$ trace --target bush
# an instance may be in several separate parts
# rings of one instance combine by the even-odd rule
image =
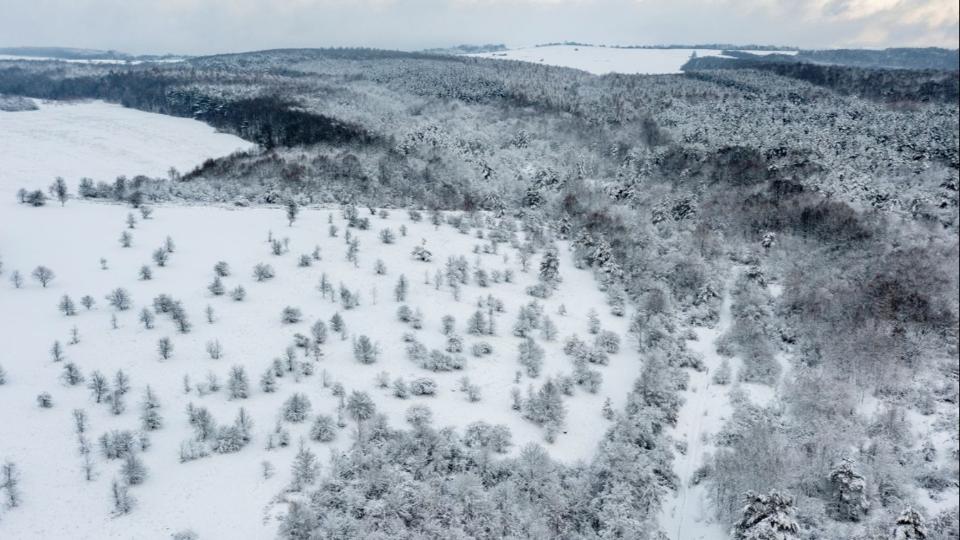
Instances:
[[[437,387],[436,382],[429,378],[417,378],[410,382],[409,387],[411,394],[418,396],[432,396],[436,394]]]
[[[281,315],[281,321],[285,324],[292,324],[299,323],[302,319],[302,313],[300,309],[295,307],[288,306],[283,309]]]
[[[275,274],[274,270],[271,265],[262,263],[258,263],[253,270],[253,275],[256,281],[260,282],[268,280],[274,278]]]

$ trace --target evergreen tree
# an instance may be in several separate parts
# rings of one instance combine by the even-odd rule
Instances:
[[[120,395],[124,395],[128,393],[130,389],[130,379],[122,369],[116,372],[114,378],[114,391]]]
[[[892,540],[922,540],[928,538],[928,532],[921,514],[912,508],[907,508],[898,516],[892,534]]]
[[[162,428],[162,418],[159,413],[160,406],[159,401],[149,385],[145,390],[143,399],[140,406],[141,412],[141,426],[146,431],[153,431]]]
[[[69,295],[64,295],[61,299],[58,307],[61,312],[66,316],[72,316],[76,315],[76,307],[73,301]]]
[[[549,248],[545,252],[540,264],[539,277],[540,281],[549,287],[554,288],[560,282],[559,269],[559,257],[556,248]]]
[[[73,362],[69,362],[64,365],[61,377],[65,384],[71,386],[75,386],[84,381],[84,377],[78,367]]]
[[[829,478],[832,491],[830,504],[828,506],[831,516],[840,521],[858,521],[869,511],[869,503],[867,497],[866,483],[864,477],[854,470],[852,461],[846,459],[841,459],[830,472]]]
[[[111,495],[115,514],[122,515],[130,513],[134,507],[135,503],[135,499],[130,495],[128,486],[115,478],[111,485]]]
[[[233,300],[239,302],[244,300],[246,296],[246,291],[242,286],[238,286],[231,291],[230,295]]]
[[[310,412],[311,404],[307,396],[301,393],[294,393],[291,397],[287,399],[283,406],[282,413],[283,418],[289,422],[298,423],[304,421]]]
[[[319,465],[317,461],[316,456],[306,445],[301,442],[298,452],[293,462],[291,474],[292,478],[290,487],[291,491],[301,491],[307,486],[313,484],[319,472]]]
[[[378,345],[374,343],[366,335],[362,335],[354,341],[353,346],[354,356],[356,360],[362,364],[371,364],[376,362],[380,352]]]
[[[322,442],[330,442],[334,440],[336,436],[336,426],[334,418],[328,415],[322,414],[317,416],[312,425],[310,433],[310,438],[315,441]]]
[[[288,220],[288,226],[292,227],[293,224],[296,220],[299,213],[299,206],[293,199],[287,201],[285,208],[287,220]]]
[[[277,385],[275,373],[273,369],[269,369],[260,377],[260,386],[261,390],[265,393],[272,393],[276,391]]]
[[[600,331],[600,321],[596,310],[591,308],[588,314],[588,329],[589,333],[594,334],[598,334]]]
[[[326,343],[328,334],[326,324],[321,320],[317,320],[311,327],[311,333],[314,342],[318,344],[322,344]]]
[[[478,309],[470,317],[467,322],[467,333],[473,335],[482,335],[487,333],[488,325],[486,320],[482,311]]]
[[[166,360],[170,358],[172,354],[174,348],[170,338],[166,337],[161,337],[158,341],[157,349],[162,359]]]
[[[128,452],[125,457],[121,470],[121,474],[126,484],[131,486],[141,484],[146,479],[147,471],[141,459],[137,456],[135,452]]]
[[[0,468],[0,490],[4,490],[7,506],[13,508],[19,506],[21,499],[19,488],[20,474],[16,465],[10,461],[6,461]]]
[[[59,341],[55,341],[50,350],[50,355],[53,362],[59,362],[64,359],[64,355],[63,348]]]
[[[290,503],[288,513],[284,515],[279,528],[280,537],[286,540],[309,540],[315,536],[313,532],[317,527],[317,520],[307,505],[295,501]]]
[[[741,517],[734,526],[732,532],[734,540],[795,540],[800,538],[800,529],[793,516],[794,510],[792,497],[783,495],[776,491],[772,491],[767,495],[756,494],[749,491],[746,495],[746,504],[742,510]]]
[[[249,385],[246,373],[243,367],[235,364],[231,369],[227,385],[230,399],[247,399],[249,392]]]
[[[407,297],[408,291],[408,283],[405,275],[401,274],[394,289],[394,297],[396,302],[405,302]]]
[[[216,275],[208,288],[208,289],[212,295],[217,296],[221,296],[225,294],[225,288],[219,275]]]
[[[230,275],[230,271],[229,264],[224,261],[218,261],[213,268],[215,275],[219,277],[227,277]]]
[[[367,393],[358,391],[353,391],[347,401],[346,405],[346,409],[351,418],[357,423],[358,433],[359,440],[363,441],[362,430],[362,426],[364,422],[372,418],[376,412],[376,408],[371,398]]]
[[[520,344],[518,348],[519,353],[518,360],[520,364],[524,367],[528,376],[533,378],[538,377],[542,368],[544,354],[544,350],[535,343],[532,338],[526,337]]]
[[[165,267],[169,259],[169,252],[161,246],[152,252],[152,259],[157,266],[161,267]]]

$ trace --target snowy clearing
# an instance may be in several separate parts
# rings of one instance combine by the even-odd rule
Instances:
[[[139,174],[155,177],[165,177],[170,166],[186,172],[206,159],[225,155],[239,149],[249,148],[251,143],[232,135],[217,132],[208,125],[194,120],[144,112],[100,101],[78,102],[38,102],[39,110],[0,113],[0,195],[12,194],[21,187],[44,188],[57,176],[63,176],[72,186],[83,176],[98,181],[112,182],[119,175],[133,176]]]
[[[2,360],[9,379],[0,397],[0,424],[5,456],[22,467],[24,493],[57,493],[53,499],[25,501],[19,511],[8,513],[0,526],[18,537],[121,537],[128,530],[174,531],[190,526],[206,539],[231,528],[241,537],[258,538],[271,535],[276,524],[262,521],[264,508],[286,483],[295,445],[271,453],[263,450],[283,402],[295,391],[308,395],[315,413],[336,414],[337,399],[321,383],[321,371],[348,389],[366,389],[395,426],[404,425],[404,411],[415,402],[432,406],[437,424],[463,427],[478,420],[510,426],[515,450],[529,442],[543,442],[543,431],[510,408],[519,339],[509,333],[520,305],[534,300],[522,291],[535,281],[536,271],[521,273],[514,250],[504,246],[502,254],[473,255],[471,247],[483,242],[445,225],[436,230],[429,222],[412,223],[400,211],[385,219],[375,217],[370,231],[351,230],[361,242],[359,268],[346,261],[344,238],[328,236],[328,215],[345,230],[339,211],[309,209],[289,228],[280,209],[231,209],[200,207],[159,207],[154,217],[132,228],[133,247],[123,249],[116,239],[125,229],[126,207],[72,201],[33,209],[5,196],[0,227],[5,267],[25,273],[43,263],[58,275],[46,289],[30,279],[19,291],[6,283],[0,290],[4,319],[0,341],[16,345]],[[142,454],[150,475],[144,485],[133,490],[140,503],[135,513],[120,519],[110,519],[109,487],[119,465],[96,455],[98,478],[86,484],[72,433],[72,409],[88,410],[93,438],[110,429],[138,429],[138,402],[148,383],[160,399],[166,427],[151,435],[151,448]],[[281,378],[278,391],[268,395],[254,388],[249,399],[228,401],[224,390],[201,397],[196,392],[184,393],[184,374],[197,386],[212,372],[224,383],[232,365],[245,366],[252,386],[297,333],[309,334],[310,323],[342,313],[350,338],[343,340],[333,332],[313,375],[298,382]],[[608,424],[600,418],[606,396],[620,409],[641,365],[633,353],[612,354],[599,394],[578,390],[568,401],[567,430],[548,451],[565,462],[589,458]],[[574,333],[588,337],[586,314],[590,306],[606,314],[604,299],[588,270],[576,270],[561,251],[561,290],[543,304],[558,327],[560,339],[541,343],[547,351],[542,376],[532,380],[524,374],[518,388],[541,384],[546,376],[571,371],[571,361],[561,350],[562,338]],[[188,402],[208,407],[219,422],[229,422],[243,405],[254,419],[252,443],[241,452],[178,464],[178,447],[192,436],[184,410]],[[68,387],[59,380],[64,363],[50,360],[49,348],[55,339],[63,343],[67,362],[75,362],[87,377],[96,369],[109,376],[122,368],[133,382],[126,413],[118,415],[95,403],[84,386]],[[403,333],[412,332],[430,348],[444,347],[440,318],[447,313],[454,316],[468,356],[465,370],[433,373],[417,367],[404,354]],[[461,302],[454,301],[449,290],[422,283],[426,272],[432,277],[448,257],[462,255],[490,271],[513,269],[517,282],[463,287]],[[153,330],[144,329],[136,318],[162,292],[182,300],[195,329],[181,335],[160,315]],[[490,294],[503,300],[506,312],[497,318],[497,335],[474,338],[463,330],[480,297]],[[427,375],[438,382],[438,396],[399,399],[374,384],[381,371],[408,381]],[[424,311],[423,331],[398,322],[392,290],[401,272],[410,280],[409,305]],[[325,273],[335,288],[342,284],[360,294],[361,305],[346,312],[340,304],[321,297],[315,286]],[[249,295],[242,303],[208,292],[217,260],[228,261],[234,273],[223,280],[228,291],[241,284]],[[169,234],[177,246],[165,268],[154,267],[153,280],[139,280],[138,270]],[[381,360],[364,366],[354,359],[350,337],[368,335],[381,345]],[[98,306],[67,317],[56,310],[62,295],[95,297]],[[114,312],[103,297],[115,287],[125,287],[133,300],[132,309]],[[349,445],[351,424],[330,444],[312,443],[324,464],[328,448]],[[457,386],[464,375],[481,388],[481,402],[471,404]],[[271,229],[277,238],[289,238],[290,253],[274,257],[265,241]],[[403,225],[410,230],[388,246],[377,239],[379,229]],[[272,264],[276,278],[256,284],[250,271],[257,262]],[[433,264],[411,260],[410,250],[424,240],[435,256]],[[281,324],[280,311],[287,305],[302,309],[304,317],[299,324]],[[493,344],[494,354],[480,359],[468,355],[470,345],[480,340]],[[309,253],[319,244],[322,260],[307,268],[297,267],[298,253]],[[160,337],[170,337],[175,349],[169,360],[161,360],[156,348]],[[625,336],[627,318],[604,317],[603,326]],[[212,360],[204,348],[213,339],[223,345],[222,359]],[[290,426],[293,442],[308,435],[310,421]],[[278,472],[270,481],[260,477],[260,462],[270,460]],[[36,407],[37,394],[50,391],[55,405],[49,410]],[[376,276],[372,266],[379,257],[387,263],[387,275]],[[215,323],[205,321],[204,306],[215,309]],[[76,325],[81,342],[67,346]],[[567,304],[569,315],[556,315],[560,304]],[[71,515],[75,518],[48,520],[48,515]],[[117,315],[118,329],[111,329],[111,316]],[[101,270],[100,257],[106,258],[108,269]]]
[[[692,54],[699,56],[720,56],[723,51],[708,49],[633,49],[591,46],[555,45],[551,46],[520,48],[497,52],[474,54],[469,56],[515,60],[579,69],[598,75],[610,73],[637,74],[660,74],[679,73],[681,66],[689,60]],[[768,54],[768,51],[744,51],[756,54]],[[796,54],[791,51],[783,54]]]

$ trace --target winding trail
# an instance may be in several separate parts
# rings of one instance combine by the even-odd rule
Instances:
[[[670,436],[680,444],[686,443],[686,453],[675,452],[674,470],[680,481],[678,489],[664,504],[660,516],[661,527],[672,540],[719,540],[727,537],[725,529],[713,519],[705,487],[701,485],[694,486],[689,483],[696,469],[702,464],[704,453],[713,450],[713,444],[704,440],[720,428],[731,411],[728,395],[729,387],[711,384],[712,373],[721,366],[722,358],[716,353],[716,341],[729,327],[731,320],[731,298],[729,292],[731,280],[725,288],[718,323],[713,328],[699,327],[694,329],[697,339],[688,343],[689,349],[702,355],[707,370],[703,372],[688,370],[690,376],[687,390],[680,392],[685,401],[679,412],[677,426],[671,430]]]

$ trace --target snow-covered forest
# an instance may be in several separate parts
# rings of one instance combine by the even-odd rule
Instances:
[[[958,392],[958,263],[958,72],[731,59],[690,60],[682,74],[596,76],[617,58],[588,71],[506,59],[361,49],[290,49],[189,58],[179,62],[122,64],[0,60],[0,538],[576,539],[958,539]]]

